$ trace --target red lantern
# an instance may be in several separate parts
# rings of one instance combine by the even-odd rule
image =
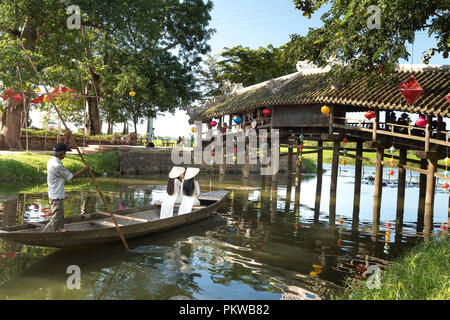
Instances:
[[[408,80],[401,83],[397,86],[398,89],[401,93],[405,99],[410,105],[414,104],[417,100],[423,93],[424,92],[417,81],[416,80],[414,76],[411,76]]]
[[[31,101],[31,103],[35,104],[39,104],[39,103],[43,102],[44,98],[44,95],[42,95],[37,98]]]
[[[370,111],[367,111],[364,115],[366,119],[370,120],[375,117],[375,113],[374,112],[369,110]]]
[[[270,109],[264,109],[262,112],[264,116],[269,116],[271,113]]]
[[[237,152],[237,148],[234,148],[233,151],[236,152]]]
[[[302,150],[300,149],[303,149],[303,145],[299,145],[298,148],[298,149]]]
[[[395,174],[394,170],[391,169],[389,172],[389,175],[392,176]]]
[[[213,153],[212,151],[211,156],[214,157],[215,155],[214,151]]]
[[[421,117],[419,117],[416,122],[416,125],[419,127],[425,127],[427,123],[427,120],[425,118]]]
[[[348,138],[344,138],[343,141],[344,143],[348,143],[349,142]]]
[[[449,184],[448,183],[444,183],[443,186],[444,189],[448,189],[449,188]]]
[[[388,222],[387,224],[386,222],[386,227],[391,227],[392,225],[392,224]]]
[[[211,121],[210,123],[211,127],[215,127],[217,124],[217,122],[215,121]]]
[[[68,91],[68,90],[64,85],[61,89],[62,92],[64,93]]]
[[[70,93],[75,93],[77,91],[74,89],[70,89]]]
[[[18,93],[13,97],[16,103],[19,103],[22,99],[21,95]]]
[[[450,95],[449,93],[446,97],[447,102],[449,102],[450,104]]]

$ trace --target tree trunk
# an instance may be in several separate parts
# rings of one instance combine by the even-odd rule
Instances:
[[[20,139],[21,121],[21,114],[24,107],[25,99],[23,99],[21,103],[17,104],[11,95],[6,102],[3,114],[2,114],[0,135],[3,136],[0,140],[3,144],[8,150],[23,150]]]
[[[86,116],[86,135],[97,135],[101,134],[101,127],[102,127],[99,108],[98,102],[98,98],[94,97],[88,97],[86,100],[86,108],[85,112]],[[91,86],[96,86],[98,87],[99,81],[90,82]],[[84,94],[88,96],[90,91],[88,86]],[[98,92],[93,95],[97,95],[99,91],[99,88],[96,88],[93,92]]]
[[[113,124],[111,120],[109,120],[108,123],[108,129],[107,134],[113,134]]]

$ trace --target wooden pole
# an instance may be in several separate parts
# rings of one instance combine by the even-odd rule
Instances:
[[[292,181],[293,165],[293,148],[289,148],[288,151],[288,160],[287,175],[287,179],[288,183]]]
[[[95,177],[90,167],[89,169],[89,173],[96,188],[104,203],[107,210],[110,215],[113,222],[126,250],[129,251],[129,248],[125,238],[121,231],[105,197],[96,181]],[[61,114],[53,99],[48,90],[45,83],[37,70],[35,65],[29,56],[20,39],[18,39],[18,42],[22,48],[22,49],[35,72],[44,88],[47,94],[50,98],[50,100],[58,115],[61,121],[68,132],[70,131]],[[74,140],[75,147],[81,159],[85,166],[87,166],[87,163]]]
[[[400,227],[403,223],[404,207],[405,198],[406,178],[406,170],[403,166],[399,166],[398,171],[398,185],[397,198],[396,221],[396,227]],[[404,165],[406,164],[407,154],[407,149],[403,148],[400,151],[400,155],[399,164]]]
[[[339,156],[340,142],[338,141],[334,141],[333,150],[332,169],[331,173],[330,194],[329,214],[330,216],[330,224],[333,225],[335,224],[336,206],[337,184],[339,164]]]
[[[360,204],[361,185],[362,173],[362,160],[361,158],[357,158],[355,162],[355,171],[354,190],[353,213],[353,222],[359,220]],[[363,153],[363,142],[361,141],[357,141],[356,149],[356,156],[358,157],[362,157]]]
[[[330,106],[329,121],[329,134],[332,135],[334,130],[333,126],[334,116],[334,106]]]
[[[435,179],[434,174],[436,171],[437,159],[428,159],[428,171],[426,187],[425,206],[425,227],[424,232],[425,240],[428,240],[428,238],[433,231],[433,215],[434,203],[435,183]]]
[[[424,223],[425,201],[426,188],[427,180],[427,176],[428,175],[420,173],[419,186],[419,198],[418,202],[417,223],[417,232],[421,232],[423,231]],[[421,159],[420,169],[427,169],[427,163],[426,159]]]
[[[225,123],[224,118],[225,117],[220,117],[219,123],[220,127],[220,130],[222,130],[222,145],[221,143],[222,149],[221,158],[221,162],[219,166],[219,173],[220,175],[224,175],[225,173],[225,156],[226,148],[225,144],[226,140],[226,134],[227,132],[224,133],[222,127],[223,123]]]
[[[380,113],[378,108],[375,108],[375,117],[373,118],[373,122],[372,141],[376,141],[377,136],[377,132],[379,120]]]
[[[315,215],[319,214],[320,210],[321,194],[322,187],[323,163],[323,150],[319,149],[317,153],[317,176],[316,181],[317,181],[316,185],[315,206]],[[323,142],[324,141],[320,140],[317,143],[319,148],[323,147]]]
[[[377,147],[376,162],[376,168],[374,184],[373,205],[373,223],[378,225],[380,220],[381,204],[382,191],[383,175],[383,167],[382,162],[384,154],[384,149],[380,146]]]
[[[301,174],[302,158],[300,150],[297,151],[296,162],[296,171],[295,186],[295,190],[294,205],[296,209],[295,210],[297,211],[299,207],[300,201],[301,178]]]

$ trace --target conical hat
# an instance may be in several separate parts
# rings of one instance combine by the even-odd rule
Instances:
[[[179,175],[185,172],[185,168],[181,167],[174,166],[170,172],[169,174],[169,178],[174,179],[178,177],[179,177]]]
[[[199,173],[200,169],[198,168],[193,168],[189,167],[191,168],[187,168],[185,175],[184,180],[188,180],[194,177]]]

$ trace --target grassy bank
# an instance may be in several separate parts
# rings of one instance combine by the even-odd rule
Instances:
[[[347,281],[347,288],[343,294],[337,294],[331,298],[341,300],[347,299],[356,300],[450,300],[450,240],[447,235],[446,237],[433,239],[427,243],[421,243],[405,254],[389,264],[385,270],[381,273],[381,284],[379,289],[369,289],[365,281],[359,280],[357,282]]]
[[[0,155],[0,180],[4,181],[33,179],[46,178],[47,162],[52,155],[47,154],[25,153],[13,153]],[[119,155],[117,151],[103,151],[91,154],[86,154],[84,157],[95,175],[99,176],[110,175],[117,171],[118,171],[119,159]],[[79,156],[77,155],[67,155],[63,162],[64,165],[69,171],[73,173],[81,169],[84,165]]]

